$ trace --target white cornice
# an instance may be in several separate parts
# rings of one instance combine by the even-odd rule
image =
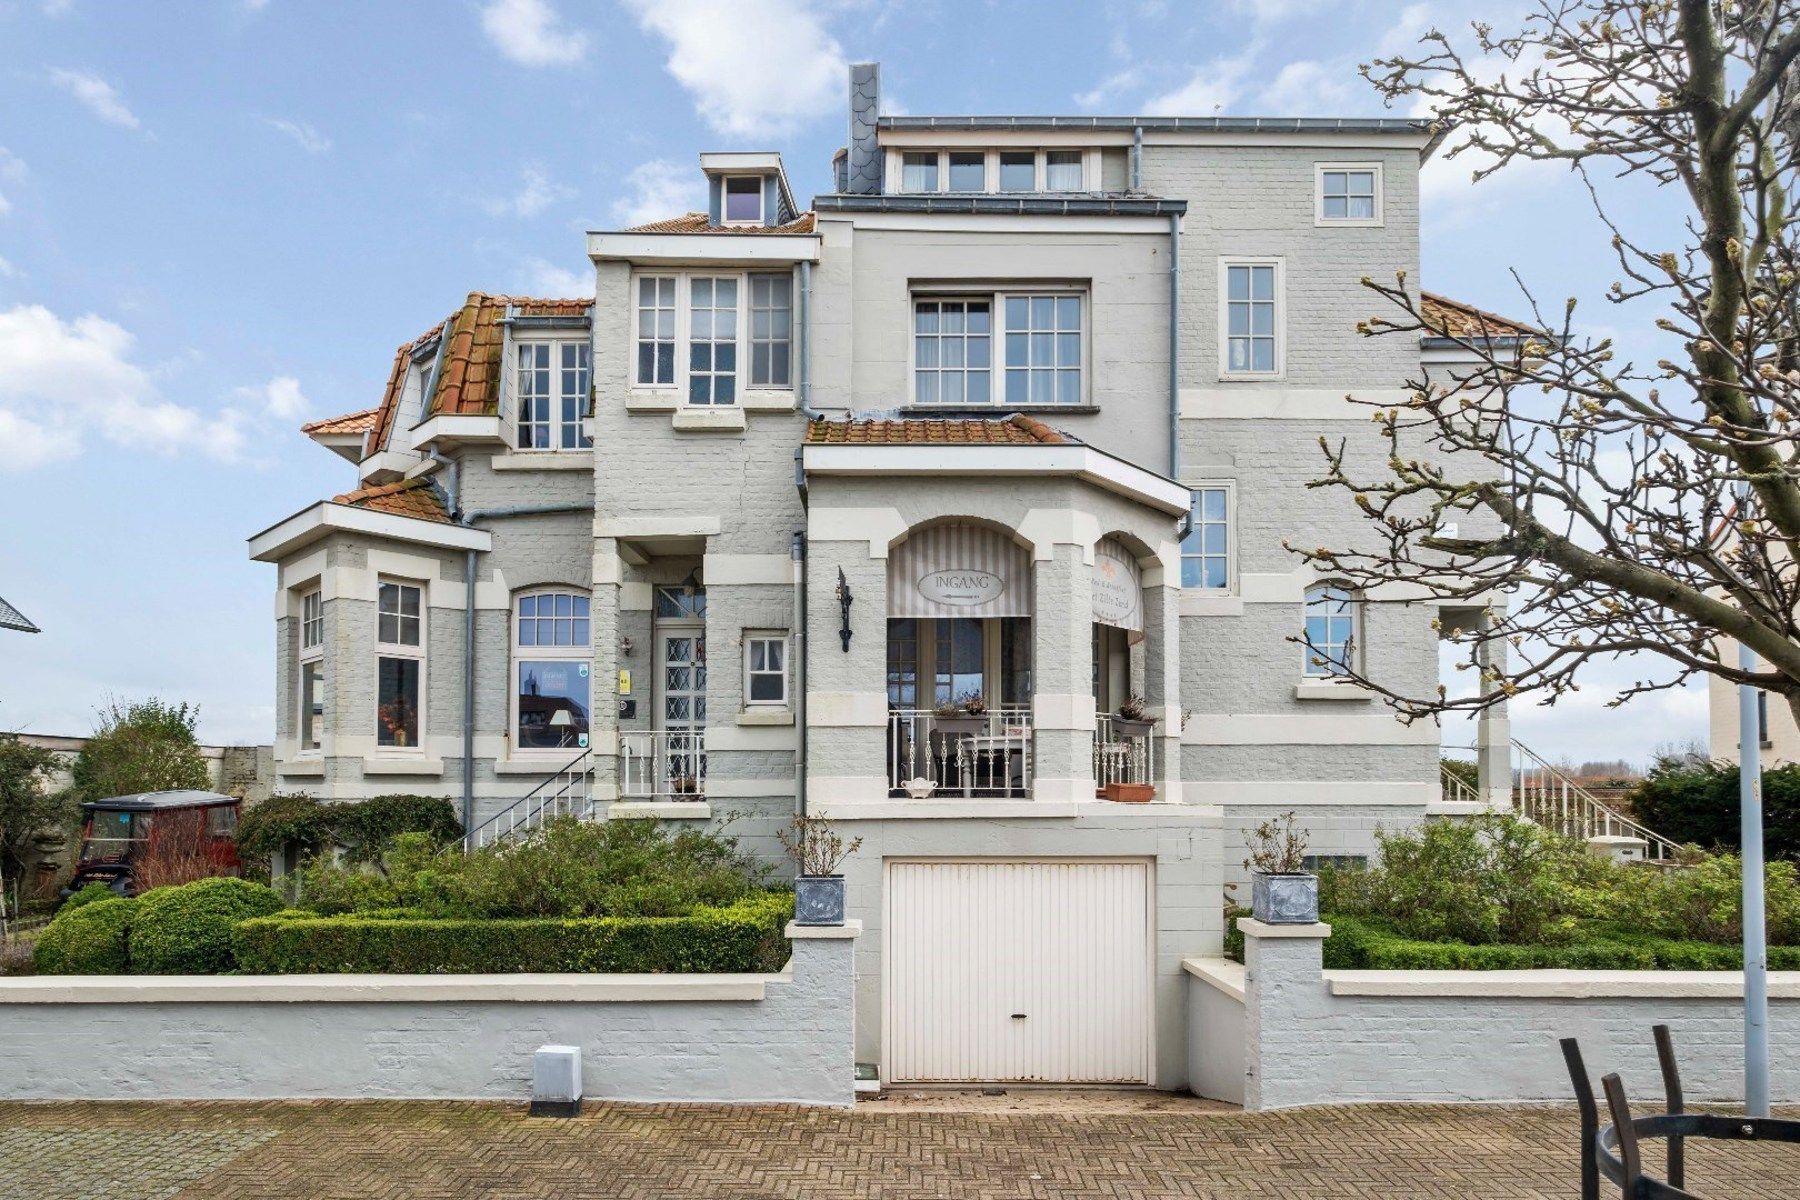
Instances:
[[[492,546],[492,535],[484,530],[378,512],[322,500],[248,539],[249,556],[253,561],[276,562],[335,532],[353,533],[409,543],[450,549],[488,551]]]
[[[497,444],[504,446],[509,444],[500,417],[491,415],[439,414],[424,421],[413,429],[413,446],[422,449],[435,443],[447,446],[477,443]]]
[[[352,463],[358,463],[362,460],[366,434],[362,432],[354,433],[310,433],[306,435],[316,443]]]
[[[802,465],[808,475],[964,476],[1073,476],[1175,515],[1186,514],[1190,503],[1189,490],[1163,477],[1085,445],[972,446],[928,445],[805,445]]]
[[[587,239],[587,256],[596,261],[672,264],[692,262],[712,265],[817,262],[820,256],[820,237],[815,234],[680,234],[589,232]]]

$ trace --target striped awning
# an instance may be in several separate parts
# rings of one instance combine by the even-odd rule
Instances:
[[[1143,630],[1142,577],[1136,558],[1126,547],[1115,539],[1103,539],[1096,545],[1095,562],[1092,577],[1092,597],[1093,619],[1098,623],[1141,634]]]
[[[1032,562],[1028,551],[1000,531],[968,524],[947,524],[918,530],[892,549],[888,566],[888,616],[893,617],[934,618],[963,617],[1030,617],[1033,606]]]

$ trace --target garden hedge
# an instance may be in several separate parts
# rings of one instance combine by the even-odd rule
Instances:
[[[679,973],[766,972],[780,970],[787,953],[783,930],[794,909],[790,893],[763,893],[729,906],[697,909],[682,917],[613,917],[562,919],[411,919],[405,912],[312,917],[287,912],[239,922],[233,942],[238,968],[246,974],[374,973],[408,974],[557,972],[580,973]]]
[[[130,924],[129,951],[134,974],[216,974],[234,970],[233,937],[234,927],[245,919],[270,915],[283,909],[284,903],[271,888],[242,879],[224,877],[204,879],[180,886],[154,889],[138,897],[138,908]]]
[[[1333,931],[1324,944],[1325,969],[1416,970],[1506,970],[1529,969],[1648,970],[1741,970],[1741,950],[1735,946],[1643,936],[1627,930],[1593,930],[1583,939],[1567,945],[1471,944],[1421,941],[1400,937],[1370,921],[1340,916],[1325,916]],[[1776,970],[1800,970],[1800,946],[1773,946],[1768,950],[1769,968]]]
[[[33,948],[33,965],[38,974],[124,974],[129,970],[128,936],[139,901],[115,896],[84,902],[59,912],[38,938]]]

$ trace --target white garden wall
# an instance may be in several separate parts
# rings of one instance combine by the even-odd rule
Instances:
[[[1508,1102],[1573,1100],[1557,1039],[1577,1036],[1593,1076],[1618,1071],[1633,1099],[1655,1102],[1662,1094],[1650,1027],[1670,1024],[1687,1099],[1697,1102],[1742,1102],[1742,976],[1733,972],[1560,971],[1323,971],[1321,946],[1330,926],[1268,926],[1245,920],[1246,962],[1242,966],[1216,959],[1186,960],[1189,989],[1189,1074],[1197,1093],[1255,1109],[1367,1102]],[[1778,1103],[1800,1102],[1800,972],[1770,974],[1770,1047],[1773,1099]]]
[[[267,1099],[306,1098],[529,1099],[533,1051],[547,1042],[581,1047],[585,1095],[597,1099],[668,1102],[775,1102],[843,1106],[853,1103],[854,941],[859,925],[832,928],[788,927],[794,952],[785,970],[775,975],[487,975],[483,976],[47,977],[0,979],[0,1099]]]

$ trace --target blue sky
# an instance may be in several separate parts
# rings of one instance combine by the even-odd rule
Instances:
[[[879,59],[889,111],[1361,115],[1384,111],[1354,65],[1464,18],[1465,4],[1292,0],[1072,4],[854,0],[450,0],[436,4],[213,0],[148,4],[74,0],[0,0],[0,425],[0,592],[46,629],[39,636],[0,635],[0,728],[85,733],[106,697],[156,694],[200,702],[207,739],[268,741],[273,721],[272,568],[245,560],[244,537],[314,500],[354,485],[353,470],[297,433],[302,420],[367,407],[378,398],[395,345],[435,323],[471,289],[578,295],[586,290],[581,232],[683,211],[697,202],[699,151],[779,148],[802,197],[827,188],[829,156],[844,136],[843,63]],[[1425,285],[1504,312],[1521,307],[1510,266],[1553,301],[1578,292],[1597,308],[1610,267],[1580,192],[1555,172],[1539,168],[1470,188],[1467,161],[1430,167],[1425,180]],[[1553,712],[1516,710],[1519,735],[1555,757],[1644,757],[1654,745],[1704,736],[1704,695],[1691,689],[1606,714],[1602,680],[1641,673],[1613,667]],[[1647,196],[1637,219],[1669,221],[1666,204]]]

